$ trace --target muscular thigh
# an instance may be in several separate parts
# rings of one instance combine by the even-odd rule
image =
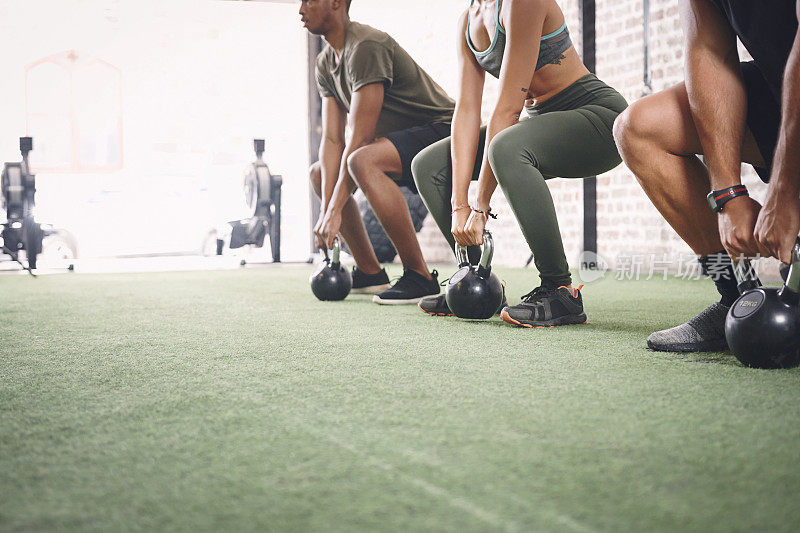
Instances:
[[[703,155],[703,150],[695,124],[691,114],[687,90],[684,81],[676,85],[658,93],[646,97],[633,104],[636,108],[634,112],[636,119],[642,121],[642,127],[646,129],[648,134],[659,142],[661,146],[671,153],[678,155]],[[741,161],[758,166],[764,166],[764,160],[752,134],[749,129],[745,127]]]
[[[585,107],[573,110],[551,112],[524,120],[501,133],[494,142],[512,143],[520,157],[537,167],[545,177],[585,177],[605,172],[618,165],[620,160],[611,131],[601,118]],[[503,166],[502,161],[498,161],[496,165]],[[507,157],[514,156],[506,152]]]

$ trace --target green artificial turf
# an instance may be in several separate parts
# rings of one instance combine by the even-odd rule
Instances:
[[[684,321],[715,298],[711,282],[604,280],[583,289],[590,324],[550,329],[516,329],[498,320],[471,322],[424,315],[415,307],[381,307],[358,295],[336,304],[315,301],[306,283],[311,268],[287,267],[218,272],[106,275],[0,276],[0,530],[291,531],[797,531],[800,521],[800,372],[743,369],[730,354],[655,354],[644,348],[647,333]],[[533,271],[501,269],[512,303],[535,285]]]

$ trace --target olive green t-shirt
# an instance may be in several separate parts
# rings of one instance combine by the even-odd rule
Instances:
[[[363,24],[350,21],[341,58],[338,62],[334,51],[329,45],[318,55],[316,63],[316,80],[321,97],[334,97],[349,113],[352,94],[367,84],[382,83],[385,87],[383,106],[377,123],[376,137],[392,132],[432,123],[451,123],[455,103],[390,35]]]

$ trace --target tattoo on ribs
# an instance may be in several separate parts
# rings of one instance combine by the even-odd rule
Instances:
[[[562,61],[562,60],[566,59],[566,55],[562,54],[561,55],[548,62],[547,64],[555,64],[560,65]]]

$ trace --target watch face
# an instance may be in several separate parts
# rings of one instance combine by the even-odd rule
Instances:
[[[709,204],[709,205],[714,212],[718,212],[718,208],[716,200],[714,196],[714,191],[711,191],[707,196],[707,200]]]

